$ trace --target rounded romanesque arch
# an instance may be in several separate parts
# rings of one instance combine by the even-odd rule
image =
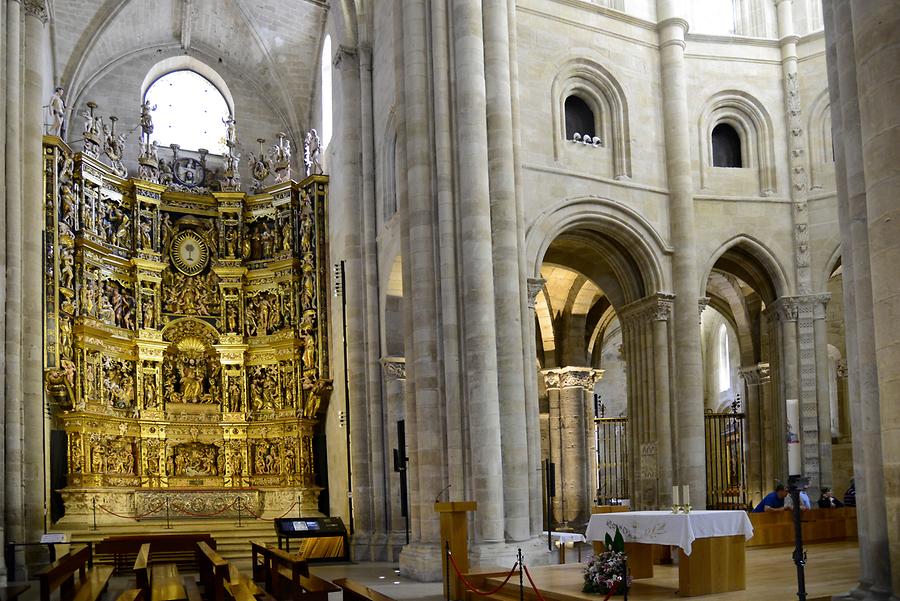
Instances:
[[[749,236],[743,234],[734,237],[724,243],[714,252],[701,271],[700,289],[704,290],[714,268],[720,268],[740,278],[756,289],[767,306],[777,299],[788,294],[789,288],[787,273],[772,251],[759,241]]]
[[[576,57],[562,65],[551,85],[551,107],[554,131],[554,158],[558,161],[563,153],[563,145],[566,140],[566,100],[571,96],[575,96],[584,102],[594,113],[595,135],[601,139],[598,145],[612,150],[613,176],[618,179],[631,177],[631,140],[629,130],[628,105],[624,91],[615,77],[603,65],[584,57]]]
[[[744,168],[756,169],[760,196],[770,196],[777,191],[773,128],[771,120],[762,103],[752,95],[739,90],[724,90],[712,96],[705,104],[700,112],[698,123],[698,129],[700,156],[700,188],[709,188],[712,179],[713,157],[712,134],[717,125],[726,124],[734,129],[741,139],[741,154]]]
[[[671,247],[648,220],[636,211],[618,201],[597,197],[581,197],[561,201],[539,214],[526,229],[526,253],[530,274],[534,277],[540,277],[541,268],[550,245],[561,235],[580,236],[596,245],[598,249],[613,250],[612,256],[622,265],[633,263],[639,278],[629,277],[633,284],[623,301],[627,303],[639,299],[633,296],[640,291],[671,291],[668,270],[669,257],[673,252]]]

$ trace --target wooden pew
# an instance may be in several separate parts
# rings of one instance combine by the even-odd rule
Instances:
[[[855,508],[836,508],[834,509],[812,509],[801,512],[801,525],[804,544],[811,543],[851,540],[857,537]],[[746,542],[747,547],[761,547],[790,546],[794,545],[794,535],[793,514],[790,510],[769,512],[749,513],[749,517],[754,529],[754,536]]]
[[[142,545],[148,543],[152,544],[154,560],[176,564],[183,572],[196,571],[200,568],[196,563],[196,543],[203,541],[212,549],[216,549],[216,543],[210,534],[149,534],[119,535],[107,537],[96,545],[94,557],[98,563],[113,563],[117,574],[123,574],[131,570],[138,553]]]
[[[205,542],[199,542],[196,546],[197,563],[199,567],[200,584],[203,588],[203,594],[206,601],[225,601],[225,583],[228,578],[228,562],[220,556]]]
[[[335,579],[333,583],[343,590],[343,601],[395,601],[394,599],[370,588],[362,584],[346,578]]]
[[[38,577],[40,585],[40,601],[49,601],[53,592],[59,590],[59,601],[96,601],[105,591],[113,572],[113,568],[106,566],[93,566],[91,548],[87,546],[81,546],[61,557],[39,572]]]
[[[172,563],[158,563],[150,564],[151,544],[146,543],[140,548],[134,564],[134,570],[137,587],[144,591],[144,598],[150,601],[186,601],[188,597],[176,564]]]
[[[146,601],[145,593],[143,589],[136,588],[134,589],[128,589],[119,594],[115,601]]]
[[[253,563],[254,578],[264,582],[267,591],[277,599],[283,601],[327,601],[329,592],[337,592],[342,590],[330,582],[310,574],[306,560],[281,550],[251,541],[251,551]],[[262,571],[262,578],[258,577]]]

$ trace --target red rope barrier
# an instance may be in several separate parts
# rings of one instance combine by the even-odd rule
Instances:
[[[610,598],[617,592],[619,585],[622,580],[618,578],[614,583],[610,591],[606,596],[603,601],[609,601]]]
[[[538,601],[547,601],[543,597],[540,591],[536,586],[533,580],[531,575],[526,566],[523,565],[523,568],[531,586],[536,594]]]
[[[294,502],[280,517],[275,519],[281,519],[285,517],[298,503],[299,502]],[[254,516],[258,518],[260,516]]]
[[[164,507],[166,503],[162,503],[155,508],[150,510],[145,513],[133,516],[129,516],[116,513],[108,509],[101,505],[97,505],[98,508],[105,512],[109,514],[123,519],[127,519],[138,520],[158,511]]]
[[[469,582],[461,572],[453,557],[452,553],[448,553],[452,565],[457,575],[462,582],[466,589],[480,596],[490,596],[495,594],[501,590],[508,582],[516,570],[519,564],[516,562],[504,581],[498,586],[496,588],[489,591],[481,591]]]
[[[258,515],[251,510],[245,505],[244,505],[242,501],[241,506],[241,508],[245,511],[251,516],[255,519],[261,519],[261,514]],[[293,507],[288,510],[289,512]]]
[[[212,513],[207,514],[201,513],[195,513],[182,507],[172,504],[172,508],[176,511],[194,517],[213,517],[219,515],[232,508],[238,502],[234,500],[231,504],[224,507],[219,510]]]

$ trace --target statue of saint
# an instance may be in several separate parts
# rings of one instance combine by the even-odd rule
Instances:
[[[49,102],[49,109],[51,120],[48,131],[48,135],[63,137],[63,131],[65,120],[65,112],[66,108],[64,100],[64,89],[61,87],[56,87],[52,96]]]
[[[182,363],[180,376],[182,388],[182,401],[186,403],[195,403],[201,401],[202,389],[202,384],[200,371],[196,358],[189,358]]]

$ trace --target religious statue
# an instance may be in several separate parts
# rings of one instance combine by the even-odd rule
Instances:
[[[61,87],[56,87],[48,105],[51,121],[48,131],[49,135],[62,138],[64,134],[65,114],[66,108],[64,98],[64,89]]]
[[[60,272],[60,286],[69,289],[73,289],[74,285],[74,249],[64,245],[61,249]]]
[[[263,186],[264,181],[270,173],[271,169],[271,163],[266,157],[264,152],[262,146],[265,141],[263,138],[258,138],[258,153],[249,152],[249,163],[251,167],[251,174],[253,178],[253,182],[251,186],[251,192],[258,192]]]
[[[144,407],[147,409],[154,409],[158,407],[158,400],[156,392],[156,386],[155,375],[150,374],[145,375],[144,386]]]
[[[155,326],[155,310],[153,296],[147,296],[142,303],[142,323],[144,329],[153,329]]]
[[[142,138],[146,146],[150,146],[150,136],[154,130],[154,126],[152,120],[151,111],[155,111],[157,107],[155,104],[151,106],[150,102],[145,100],[141,105],[141,112],[139,122],[140,127],[142,131]]]
[[[61,219],[68,227],[70,231],[74,233],[76,224],[75,222],[77,198],[72,189],[71,185],[65,183],[60,186],[61,214]]]
[[[147,250],[152,250],[152,222],[148,219],[141,219],[139,225],[139,229],[140,243],[141,247]]]
[[[315,129],[311,129],[306,134],[304,146],[304,161],[306,168],[306,176],[322,174],[321,162],[321,142]]]
[[[226,127],[225,138],[225,143],[228,148],[232,149],[237,146],[236,127],[236,121],[231,114],[222,120]]]
[[[243,410],[242,393],[241,378],[238,376],[234,376],[229,379],[229,386],[228,390],[229,400],[229,411],[234,412],[239,412]]]
[[[117,134],[115,129],[118,118],[114,116],[109,117],[111,125],[103,124],[104,152],[110,160],[113,170],[121,177],[127,177],[127,171],[122,161],[124,153],[126,134]]]
[[[196,358],[191,357],[183,361],[180,366],[181,396],[182,402],[189,403],[196,403],[201,401],[202,389],[202,374]]]
[[[286,135],[280,132],[277,136],[279,142],[270,149],[269,155],[274,167],[276,174],[276,183],[282,183],[290,180],[291,176],[290,166],[291,158],[291,154],[290,141],[286,139]]]

